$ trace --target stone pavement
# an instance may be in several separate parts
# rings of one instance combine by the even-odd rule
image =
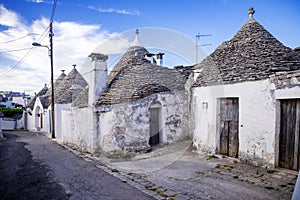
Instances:
[[[130,154],[122,155],[93,155],[81,153],[71,149],[70,150],[87,161],[96,162],[98,167],[117,177],[122,180],[157,199],[254,199],[291,199],[298,173],[290,170],[277,168],[273,169],[266,169],[261,167],[257,167],[243,163],[236,159],[219,155],[211,155],[195,153],[190,148],[190,141],[181,143],[159,147],[148,153],[143,153],[135,155]]]

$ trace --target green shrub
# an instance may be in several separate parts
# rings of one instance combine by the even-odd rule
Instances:
[[[22,115],[23,111],[23,109],[19,108],[10,108],[0,107],[0,112],[2,112],[4,116],[5,117],[12,118]]]

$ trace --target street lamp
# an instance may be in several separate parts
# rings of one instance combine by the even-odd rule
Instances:
[[[51,137],[54,138],[55,138],[55,123],[54,106],[54,89],[53,72],[53,50],[52,35],[53,37],[52,28],[52,23],[50,23],[50,31],[49,35],[50,39],[50,46],[42,45],[40,43],[34,42],[32,44],[33,46],[40,47],[46,47],[48,49],[51,65],[51,121],[52,125],[51,130]]]

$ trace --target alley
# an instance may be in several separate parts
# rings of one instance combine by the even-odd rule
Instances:
[[[117,155],[113,156],[93,155],[76,151],[69,147],[60,145],[40,133],[21,131],[4,132],[5,139],[0,140],[0,194],[2,199],[112,199],[116,200],[139,199],[145,200],[150,199],[186,200],[203,199],[291,199],[292,194],[297,176],[297,172],[283,169],[268,169],[243,163],[239,160],[219,155],[198,154],[189,149],[190,142],[179,143],[172,145],[161,146],[151,152],[133,155]]]
[[[96,167],[95,163],[86,161],[76,156],[72,153],[55,142],[47,138],[43,134],[21,131],[4,132],[5,139],[0,140],[0,193],[1,199],[94,199],[152,199],[152,198],[100,169]]]

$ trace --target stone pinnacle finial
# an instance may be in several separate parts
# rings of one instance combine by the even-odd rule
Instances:
[[[254,15],[255,11],[253,7],[252,7],[248,9],[249,18],[253,18],[253,13]]]
[[[66,72],[64,71],[66,70],[61,70],[62,73]]]
[[[75,68],[76,66],[76,64],[71,65]]]
[[[139,40],[139,29],[136,29],[135,33],[136,33],[135,39],[131,45],[132,46],[140,46],[141,47],[142,46]]]

